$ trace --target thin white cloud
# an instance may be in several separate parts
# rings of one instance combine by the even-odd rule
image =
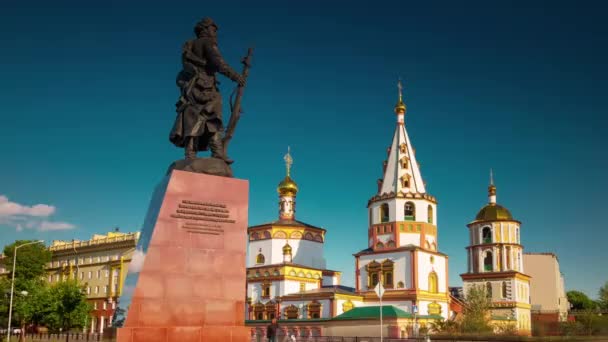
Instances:
[[[59,222],[43,221],[38,225],[38,230],[43,231],[65,230],[69,230],[74,228],[76,227],[72,224],[65,222]]]
[[[12,226],[19,232],[28,229],[36,229],[40,231],[47,231],[66,230],[76,228],[73,224],[66,222],[53,221],[46,219],[55,213],[56,207],[51,205],[43,204],[38,204],[30,206],[10,201],[8,196],[0,195],[0,225]]]

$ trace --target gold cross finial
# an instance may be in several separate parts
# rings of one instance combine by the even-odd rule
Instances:
[[[494,185],[493,172],[492,167],[490,170],[490,185]]]
[[[399,100],[401,103],[402,99],[402,92],[403,88],[401,79],[399,76],[398,83],[397,88],[398,86]]]
[[[293,160],[290,154],[290,148],[288,145],[288,151],[286,155],[285,154],[284,159],[286,166],[286,170],[287,176],[290,176],[290,171],[292,163],[293,165]]]

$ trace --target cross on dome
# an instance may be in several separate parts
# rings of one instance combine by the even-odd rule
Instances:
[[[293,159],[290,154],[290,148],[288,145],[288,151],[286,155],[285,154],[284,159],[286,166],[286,175],[289,176],[290,176],[290,172],[291,166],[293,163]]]

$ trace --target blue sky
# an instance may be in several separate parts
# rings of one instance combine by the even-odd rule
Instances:
[[[430,193],[438,198],[439,249],[450,256],[450,283],[457,286],[466,267],[467,224],[485,203],[489,167],[494,168],[499,203],[507,207],[522,224],[522,241],[527,252],[555,252],[558,256],[568,289],[580,289],[594,297],[608,276],[604,262],[607,233],[603,208],[608,181],[605,176],[607,136],[607,33],[601,2],[504,2],[360,2],[347,1],[267,2],[135,2],[30,1],[0,4],[0,157],[0,202],[13,204],[0,215],[0,245],[18,238],[85,239],[118,226],[124,231],[136,231],[141,226],[152,191],[170,163],[183,153],[168,142],[178,92],[174,80],[180,66],[180,46],[191,37],[193,24],[206,15],[219,22],[220,47],[227,61],[236,67],[249,45],[255,46],[254,63],[243,102],[244,112],[231,146],[236,176],[250,180],[250,225],[270,221],[277,216],[276,186],[284,175],[283,156],[289,145],[294,158],[293,175],[299,186],[297,219],[327,228],[326,256],[329,268],[343,270],[345,283],[353,284],[354,262],[352,254],[366,247],[366,202],[374,193],[393,130],[397,77],[403,77],[407,107],[406,125]],[[222,91],[229,92],[234,84],[223,78]]]

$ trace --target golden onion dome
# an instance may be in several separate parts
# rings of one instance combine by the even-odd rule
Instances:
[[[283,248],[282,247],[283,253],[284,255],[289,254],[293,253],[292,252],[292,247],[288,244],[290,243],[286,243]]]
[[[514,220],[509,210],[501,205],[489,203],[480,210],[476,216],[475,221],[491,221],[510,220]]]
[[[395,106],[394,110],[396,114],[405,114],[406,110],[406,106],[404,102],[403,103],[401,97]]]
[[[279,183],[277,190],[280,195],[288,195],[295,196],[298,190],[297,184],[295,182],[291,177],[287,176]]]

